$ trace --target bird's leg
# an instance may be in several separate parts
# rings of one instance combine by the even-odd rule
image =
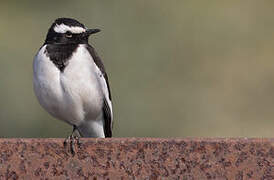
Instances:
[[[79,139],[80,135],[75,125],[73,125],[73,129],[72,134],[65,139],[64,144],[65,149],[68,145],[69,142],[69,148],[70,152],[74,157],[75,153],[75,140],[79,148],[81,144]]]
[[[77,145],[79,148],[82,144],[82,142],[80,140],[81,135],[80,134],[75,125],[73,131],[74,136],[74,140],[76,140]]]

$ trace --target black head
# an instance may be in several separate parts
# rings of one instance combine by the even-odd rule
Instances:
[[[96,33],[101,31],[98,29],[88,29],[81,23],[74,19],[68,18],[59,18],[55,20],[55,21],[51,26],[48,32],[45,42],[45,44],[87,44],[88,42],[88,37],[92,34]]]

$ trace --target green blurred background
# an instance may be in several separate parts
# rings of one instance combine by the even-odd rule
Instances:
[[[113,98],[115,120],[114,127],[114,137],[274,137],[274,1],[260,1],[256,0],[242,1],[189,1],[176,0],[168,1],[162,0],[108,1],[104,0],[88,1],[17,1],[0,1],[0,137],[65,137],[69,135],[72,128],[66,124],[53,118],[44,110],[39,105],[32,88],[32,62],[35,54],[44,41],[48,28],[57,17],[70,17],[75,18],[89,27],[102,29],[101,33],[94,35],[90,40],[104,61],[109,76]]]

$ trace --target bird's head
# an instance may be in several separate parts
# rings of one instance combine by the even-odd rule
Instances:
[[[100,29],[88,29],[81,23],[74,19],[68,18],[59,18],[54,21],[54,22],[49,29],[47,35],[45,42],[45,44],[86,44],[88,43],[88,39],[90,35],[95,33],[100,32]]]

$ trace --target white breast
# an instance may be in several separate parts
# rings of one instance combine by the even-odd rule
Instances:
[[[46,46],[43,46],[35,57],[33,65],[34,71],[34,91],[41,105],[52,115],[57,118],[77,126],[87,119],[96,119],[102,115],[102,104],[103,90],[102,90],[99,78],[101,73],[95,64],[89,53],[83,45],[79,45],[78,49],[73,54],[66,67],[63,73],[56,67],[44,53]]]

